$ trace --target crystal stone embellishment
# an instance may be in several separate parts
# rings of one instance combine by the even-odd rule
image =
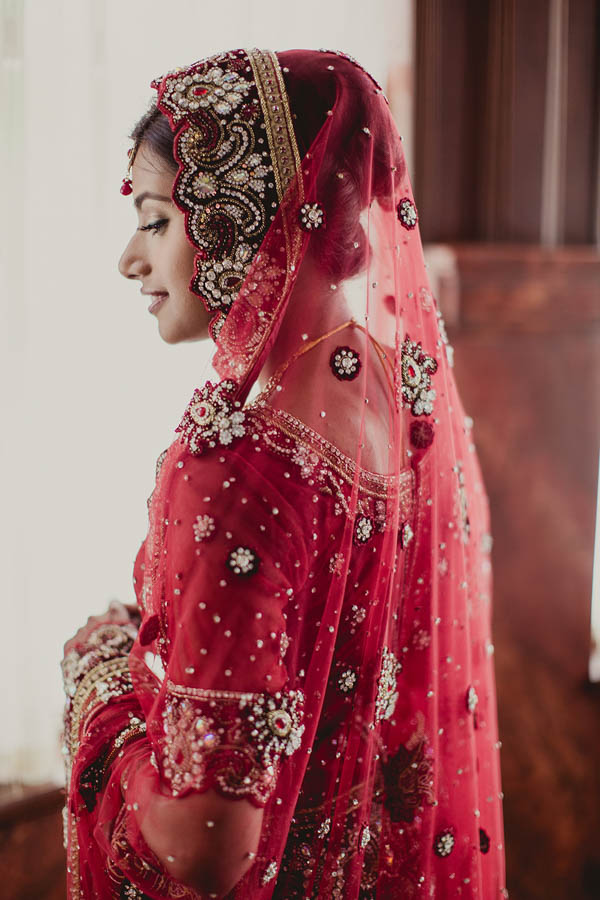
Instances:
[[[443,857],[449,856],[454,847],[455,839],[451,829],[446,829],[443,831],[438,833],[435,838],[434,845],[434,851],[438,856]]]
[[[236,388],[236,382],[225,380],[214,385],[208,380],[202,389],[196,389],[192,398],[176,431],[181,433],[181,439],[188,444],[190,452],[195,455],[201,455],[207,447],[213,448],[219,445],[225,446],[231,443],[234,438],[242,437],[246,430],[244,425],[245,415],[239,408],[240,404],[233,400]]]
[[[352,380],[356,378],[360,372],[361,364],[359,353],[351,348],[346,346],[340,346],[335,349],[330,358],[330,366],[334,375],[340,380]]]
[[[408,230],[414,229],[418,221],[418,217],[416,208],[413,202],[408,198],[402,198],[397,206],[397,216],[402,225]]]
[[[318,202],[313,203],[306,203],[301,206],[299,212],[299,223],[301,228],[308,232],[324,227],[325,223],[325,215],[323,207]]]
[[[239,576],[249,576],[253,574],[258,570],[259,564],[259,558],[255,551],[248,547],[241,547],[241,546],[230,552],[226,563],[233,573]]]
[[[402,396],[410,407],[414,416],[429,415],[433,412],[433,402],[437,393],[431,387],[431,376],[438,370],[438,364],[435,358],[427,355],[423,349],[421,343],[413,341],[407,335],[402,345],[401,364],[402,385],[401,390]]]

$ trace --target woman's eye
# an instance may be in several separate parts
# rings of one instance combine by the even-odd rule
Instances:
[[[140,226],[139,229],[141,231],[151,231],[160,232],[163,228],[168,222],[168,219],[160,219],[144,226]]]

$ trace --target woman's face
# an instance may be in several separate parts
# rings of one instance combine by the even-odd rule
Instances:
[[[184,217],[171,200],[174,172],[167,167],[142,143],[135,157],[131,172],[132,196],[138,217],[138,227],[126,246],[118,265],[120,273],[126,278],[140,281],[142,294],[146,296],[150,312],[157,317],[160,336],[168,343],[199,340],[208,337],[208,326],[211,316],[198,296],[190,292],[189,285],[194,273],[194,249],[187,238],[184,226]]]

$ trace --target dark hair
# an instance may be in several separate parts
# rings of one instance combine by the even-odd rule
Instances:
[[[133,159],[142,143],[163,163],[170,169],[176,172],[178,167],[173,154],[173,134],[167,117],[159,110],[154,101],[135,125],[129,136],[134,142]]]
[[[317,199],[325,209],[326,228],[313,233],[311,239],[313,253],[322,271],[336,282],[360,273],[365,267],[369,251],[368,239],[360,222],[360,215],[371,196],[390,196],[393,181],[397,183],[403,175],[401,149],[389,143],[389,120],[383,103],[371,103],[378,88],[366,72],[348,60],[335,54],[315,53],[299,50],[278,53],[289,99],[300,156],[305,155],[337,100],[336,117],[345,125],[329,140],[317,182]],[[142,143],[171,170],[176,172],[178,167],[173,154],[173,134],[167,118],[156,106],[154,101],[129,134],[134,143],[134,157]],[[368,140],[363,130],[367,122],[371,136]],[[344,85],[338,92],[338,78]]]

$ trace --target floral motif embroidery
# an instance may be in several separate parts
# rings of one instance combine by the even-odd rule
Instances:
[[[399,220],[404,227],[409,230],[414,229],[418,221],[418,217],[416,208],[413,202],[408,198],[402,198],[397,206],[397,215]]]
[[[227,564],[233,573],[239,576],[249,576],[255,573],[258,569],[260,560],[255,551],[250,548],[241,546],[231,552],[227,560]]]
[[[366,516],[362,516],[357,519],[354,532],[354,542],[359,545],[368,543],[374,532],[374,523],[372,519]]]
[[[443,857],[449,856],[454,847],[455,841],[453,830],[449,828],[442,831],[437,834],[434,841],[434,851],[438,856]]]
[[[348,346],[339,346],[332,353],[330,359],[330,366],[335,376],[340,380],[354,380],[358,375],[362,365],[360,359],[359,353]]]
[[[490,838],[484,829],[480,828],[479,830],[480,850],[483,854],[488,853],[490,848]]]
[[[336,552],[331,556],[329,563],[329,572],[337,576],[341,576],[345,559],[343,554],[340,552]]]
[[[366,611],[364,607],[360,607],[356,605],[353,605],[352,608],[353,615],[352,619],[352,623],[355,627],[360,624],[365,620],[366,616]]]
[[[355,671],[349,668],[342,672],[338,679],[338,685],[340,690],[345,693],[350,692],[354,687],[357,680],[357,676]]]
[[[172,79],[167,79],[161,102],[171,109],[174,121],[179,121],[191,112],[204,108],[213,107],[217,115],[228,115],[241,104],[252,86],[235,71],[226,72],[218,65],[205,71],[200,70],[190,74],[175,75]]]
[[[434,437],[434,428],[428,421],[417,420],[410,423],[410,438],[412,445],[419,449],[424,449],[432,444]]]
[[[365,824],[361,830],[359,841],[360,847],[361,849],[365,849],[371,838],[371,834],[370,829],[368,824]]]
[[[202,515],[198,515],[193,525],[194,536],[195,542],[201,542],[209,539],[214,533],[216,528],[214,518],[207,514]]]
[[[401,541],[401,545],[402,549],[406,549],[411,540],[413,539],[414,535],[413,529],[407,520],[403,525],[400,533]]]
[[[401,364],[402,385],[400,394],[411,408],[413,415],[430,415],[433,411],[433,401],[436,396],[435,390],[431,388],[431,377],[438,369],[437,361],[423,351],[421,343],[413,341],[407,335],[402,345]],[[396,391],[398,395],[399,384],[397,384]]]
[[[277,872],[277,862],[274,860],[272,860],[267,867],[264,872],[261,878],[261,883],[263,886],[269,883],[276,876]]]
[[[214,448],[217,444],[226,445],[230,444],[234,438],[243,436],[246,430],[244,426],[245,414],[237,408],[240,404],[232,399],[235,394],[236,386],[233,381],[225,380],[214,385],[208,380],[202,389],[196,389],[179,425],[174,431],[183,433],[181,440],[187,443],[191,454],[201,455],[207,447]]]
[[[384,647],[383,652],[380,676],[379,675],[376,703],[375,721],[378,721],[390,719],[394,712],[398,696],[396,689],[397,683],[397,674],[401,671],[402,667],[398,660],[389,648]]]
[[[306,203],[301,206],[299,210],[299,223],[301,228],[306,231],[316,230],[325,226],[325,213],[322,204],[316,203]]]
[[[422,650],[429,646],[431,641],[431,636],[425,629],[420,629],[413,634],[412,643],[417,650]]]

